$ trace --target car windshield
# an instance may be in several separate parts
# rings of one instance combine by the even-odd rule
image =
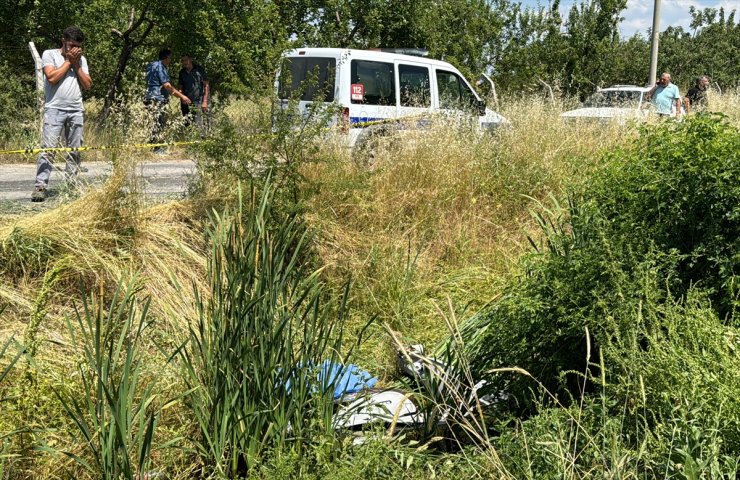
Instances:
[[[584,102],[584,106],[589,107],[607,107],[630,108],[637,108],[640,102],[641,92],[639,91],[619,90],[621,91],[600,91],[595,93]]]

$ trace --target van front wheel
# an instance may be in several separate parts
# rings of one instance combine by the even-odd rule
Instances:
[[[400,128],[394,124],[382,124],[366,127],[358,137],[356,142],[351,152],[352,160],[359,165],[372,168],[384,152],[388,152],[391,148],[393,138]]]

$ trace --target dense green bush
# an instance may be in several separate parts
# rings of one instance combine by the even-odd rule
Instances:
[[[634,320],[620,336],[614,336],[602,345],[600,358],[592,359],[601,369],[599,378],[590,377],[594,387],[591,394],[564,408],[540,400],[538,414],[516,423],[515,428],[505,428],[496,443],[502,461],[515,478],[630,478],[634,477],[663,478],[734,478],[740,468],[738,463],[740,420],[740,356],[737,352],[738,342],[733,329],[722,325],[706,298],[695,290],[691,290],[686,301],[647,302],[635,305],[631,316]],[[528,445],[537,444],[544,447],[527,449]]]
[[[573,195],[567,207],[535,215],[543,230],[543,241],[524,259],[520,274],[510,282],[502,298],[463,327],[471,362],[478,374],[514,395],[530,413],[540,412],[554,401],[573,406],[573,398],[587,403],[599,395],[609,399],[609,416],[620,418],[620,449],[638,448],[638,441],[647,441],[655,455],[647,464],[663,463],[666,472],[693,459],[701,472],[734,471],[728,460],[740,454],[737,431],[740,420],[740,390],[737,323],[740,229],[740,132],[717,116],[702,116],[680,124],[668,123],[645,128],[636,144],[611,153],[605,167]],[[522,367],[541,383],[534,383],[530,377],[494,371],[497,367]],[[546,420],[539,415],[530,420],[534,425]],[[541,396],[541,386],[555,396]],[[599,431],[607,426],[596,423]]]
[[[19,76],[11,72],[13,71],[7,63],[0,62],[0,77],[4,78],[3,88],[0,92],[0,135],[4,140],[4,142],[13,141],[22,143],[12,146],[16,148],[26,147],[29,143],[38,133],[39,124],[33,122],[34,115],[33,110],[36,104],[34,83],[32,75],[24,76]]]
[[[740,273],[740,157],[740,132],[720,117],[706,115],[681,124],[670,123],[653,130],[645,130],[638,145],[631,149],[615,152],[604,170],[584,194],[593,211],[604,219],[604,234],[629,246],[639,255],[654,247],[661,252],[675,252],[681,256],[676,272],[683,292],[693,283],[708,291],[720,315],[725,318],[737,308],[740,290],[737,280]]]
[[[655,302],[674,296],[681,297],[692,285],[706,292],[720,318],[732,324],[738,301],[737,279],[740,269],[740,137],[738,130],[717,117],[698,117],[682,124],[666,124],[644,130],[637,144],[611,154],[607,166],[576,194],[558,218],[537,217],[544,231],[543,244],[523,261],[522,274],[512,282],[501,299],[467,325],[466,332],[474,363],[481,373],[490,367],[515,365],[526,368],[549,388],[557,390],[560,373],[571,370],[583,371],[586,346],[584,332],[589,327],[597,344],[617,335],[633,322],[633,306],[648,300]]]

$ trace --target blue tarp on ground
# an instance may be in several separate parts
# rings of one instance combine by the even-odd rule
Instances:
[[[325,360],[321,365],[315,368],[304,369],[297,366],[291,373],[291,376],[295,375],[299,375],[299,371],[304,371],[304,373],[316,372],[316,383],[314,387],[315,390],[334,387],[333,398],[337,400],[348,394],[353,394],[374,387],[379,380],[374,377],[368,372],[353,364],[342,364]],[[284,383],[286,391],[290,392],[291,386],[291,379],[289,378]]]
[[[329,385],[334,384],[334,399],[339,399],[345,395],[350,394],[357,393],[364,389],[371,388],[375,386],[378,380],[368,372],[353,364],[343,365],[326,360],[324,361],[319,370],[318,379],[320,385]]]

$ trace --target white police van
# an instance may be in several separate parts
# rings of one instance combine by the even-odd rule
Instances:
[[[447,62],[425,58],[423,51],[412,49],[359,50],[332,48],[299,48],[286,53],[275,83],[281,109],[288,109],[292,100],[297,103],[299,112],[304,115],[313,103],[337,104],[342,110],[343,124],[347,126],[349,145],[355,145],[365,130],[400,119],[429,117],[433,112],[456,116],[472,114],[478,127],[483,131],[508,122],[504,117],[488,109],[461,73]]]

